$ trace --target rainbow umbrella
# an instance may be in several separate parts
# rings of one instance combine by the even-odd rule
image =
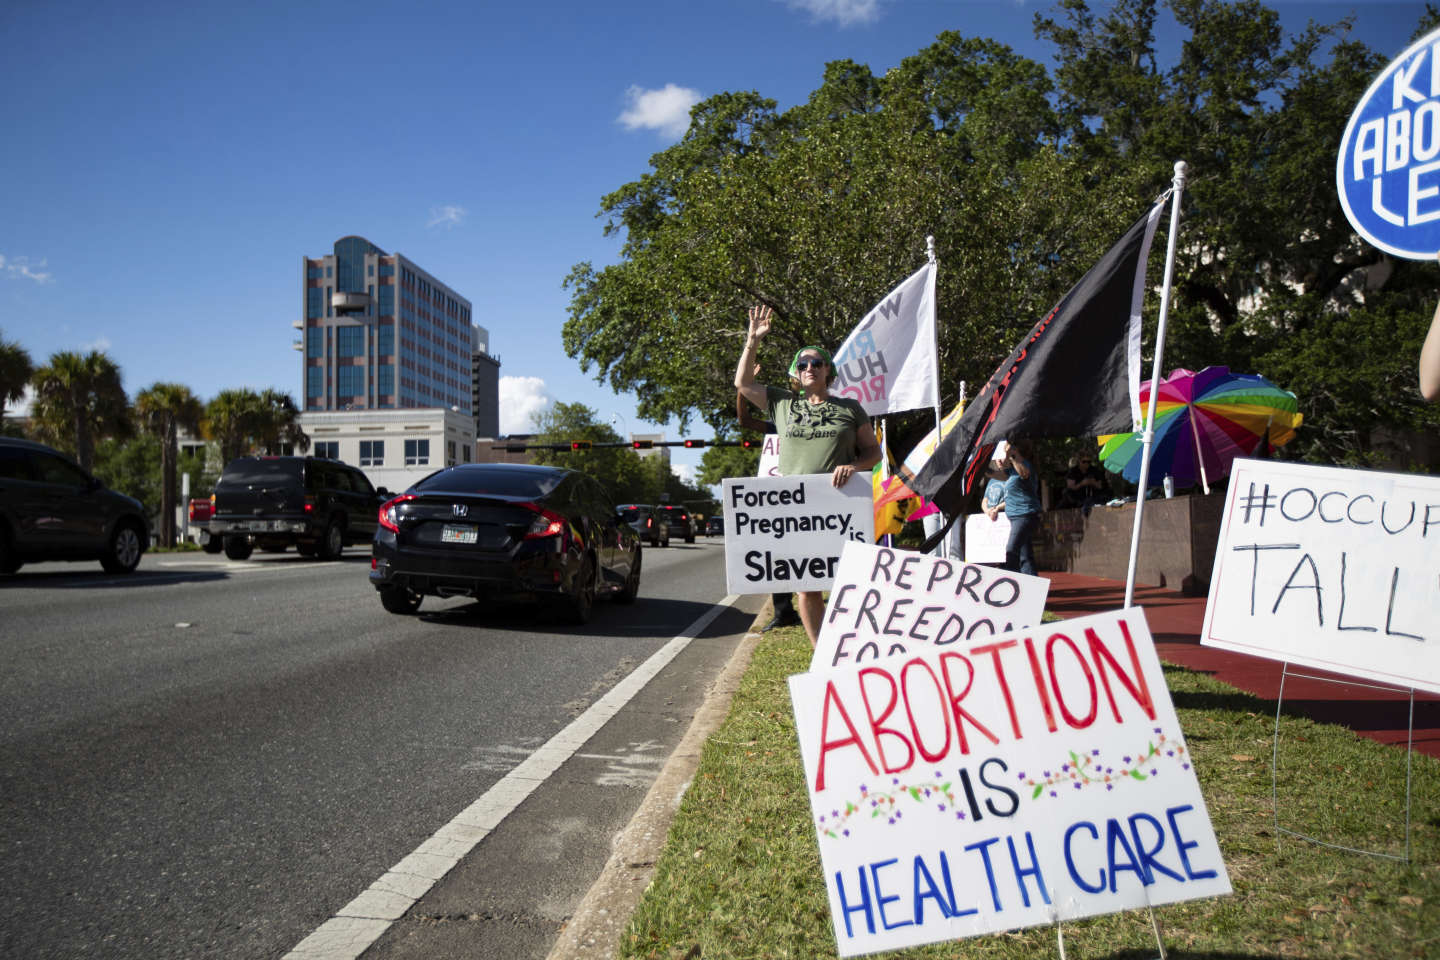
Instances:
[[[1208,494],[1208,481],[1229,473],[1234,458],[1267,452],[1292,440],[1301,421],[1295,395],[1278,387],[1259,375],[1232,374],[1226,366],[1211,366],[1197,373],[1178,368],[1159,383],[1149,477],[1156,484],[1168,473],[1180,488],[1202,482]],[[1107,469],[1138,484],[1143,449],[1142,434],[1138,432],[1100,436],[1100,459]],[[1141,410],[1148,411],[1151,380],[1141,384]]]

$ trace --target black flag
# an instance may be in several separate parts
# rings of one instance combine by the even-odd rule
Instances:
[[[1138,404],[1139,318],[1149,246],[1168,196],[1168,191],[1087,274],[1035,325],[964,410],[961,420],[943,439],[909,486],[953,516],[983,471],[991,449],[1001,439],[1092,436],[1132,429],[1134,412],[1130,387],[1133,361]]]

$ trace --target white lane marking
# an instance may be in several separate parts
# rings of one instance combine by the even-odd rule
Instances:
[[[727,608],[741,598],[732,594],[724,598],[617,684],[576,719],[499,780],[490,789],[291,950],[283,960],[355,960],[484,838],[594,735]]]

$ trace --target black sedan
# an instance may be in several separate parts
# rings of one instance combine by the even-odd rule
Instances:
[[[500,597],[556,599],[564,620],[578,624],[588,621],[596,597],[609,596],[622,603],[632,602],[638,594],[641,566],[641,546],[634,529],[618,520],[615,507],[599,483],[589,476],[565,468],[517,464],[459,464],[431,474],[380,507],[370,577],[386,610],[400,614],[414,613],[424,596],[489,598]]]

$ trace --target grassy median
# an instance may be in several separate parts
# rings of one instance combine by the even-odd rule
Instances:
[[[1198,673],[1166,666],[1165,672],[1234,889],[1233,896],[1156,908],[1171,958],[1354,957],[1440,957],[1440,760],[1414,754],[1409,864],[1334,850],[1275,833],[1271,796],[1274,705]],[[696,778],[683,800],[654,879],[621,942],[620,957],[671,960],[710,958],[821,958],[837,956],[785,678],[807,670],[810,652],[802,629],[775,629],[761,641],[723,727],[707,742]],[[1353,847],[1404,854],[1405,751],[1361,738],[1346,728],[1283,715],[1280,728],[1280,826]],[[1148,916],[1143,910],[1065,924],[1065,947],[1069,957],[1154,957],[1156,953]],[[881,957],[1033,958],[1058,955],[1053,927],[885,953]]]

